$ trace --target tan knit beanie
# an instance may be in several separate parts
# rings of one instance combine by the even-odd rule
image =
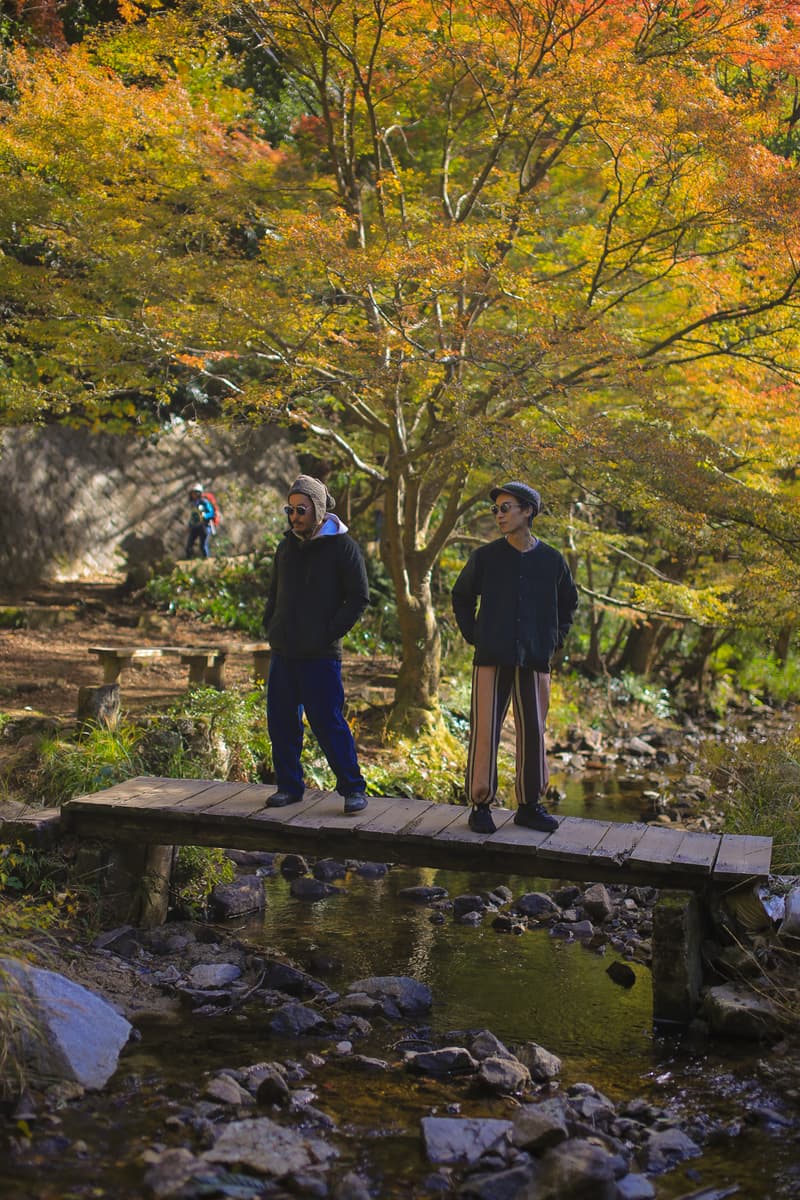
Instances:
[[[335,501],[322,481],[308,475],[300,474],[288,490],[289,495],[296,493],[307,496],[311,501],[314,507],[317,524],[321,524],[325,517],[326,513],[335,508]]]

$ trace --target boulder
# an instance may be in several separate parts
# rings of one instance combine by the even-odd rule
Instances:
[[[121,691],[118,682],[96,686],[81,686],[78,691],[77,711],[76,715],[79,723],[103,726],[113,730],[118,726],[121,706]]]
[[[499,1094],[515,1094],[530,1086],[531,1078],[528,1069],[520,1062],[512,1058],[496,1056],[484,1058],[480,1065],[478,1072],[478,1083],[484,1090]]]
[[[800,886],[794,886],[786,896],[784,904],[784,915],[779,928],[779,938],[784,939],[800,939]]]
[[[741,983],[732,982],[707,989],[703,999],[702,1011],[714,1034],[754,1040],[779,1037],[781,1033],[780,1013],[770,1000]]]
[[[547,893],[533,892],[521,896],[514,905],[514,911],[530,918],[541,919],[557,915],[560,911],[557,905]]]
[[[426,985],[412,978],[400,976],[385,976],[381,977],[371,977],[355,981],[349,987],[349,992],[362,992],[385,1001],[390,1000],[402,1016],[417,1016],[426,1014],[432,1008],[432,993]]]
[[[407,1069],[412,1073],[436,1076],[444,1076],[455,1074],[476,1073],[479,1064],[464,1047],[444,1047],[437,1050],[414,1052],[408,1054],[406,1060]]]
[[[519,1200],[616,1200],[617,1188],[612,1157],[598,1145],[579,1139],[572,1138],[565,1141],[546,1153],[539,1165],[539,1171],[529,1186],[519,1195]]]
[[[326,1162],[337,1155],[337,1150],[318,1139],[288,1128],[265,1117],[237,1121],[214,1129],[216,1140],[214,1146],[202,1155],[202,1162],[237,1164],[265,1175],[280,1178]]]
[[[510,1121],[500,1119],[424,1117],[421,1122],[426,1155],[431,1163],[468,1165],[475,1162],[488,1152],[495,1150],[502,1150],[509,1145],[513,1127]]]
[[[128,1040],[132,1027],[105,999],[57,973],[34,967],[20,960],[5,958],[0,960],[0,978],[8,990],[17,990],[20,1004],[9,1009],[21,1045],[33,1077],[50,1083],[54,1079],[73,1081],[88,1089],[102,1089],[116,1070],[120,1052]]]
[[[227,919],[249,913],[263,910],[265,903],[264,889],[262,877],[258,875],[245,875],[230,883],[217,885],[212,891],[209,900],[210,906],[216,918]]]
[[[538,1104],[524,1104],[515,1115],[513,1125],[513,1141],[515,1145],[524,1150],[540,1155],[569,1137],[568,1118],[565,1103],[561,1098],[554,1098]]]
[[[540,1082],[545,1082],[555,1078],[562,1072],[562,1060],[537,1043],[531,1041],[525,1043],[517,1049],[516,1056],[528,1069],[533,1079]]]
[[[299,1036],[318,1032],[327,1024],[319,1014],[309,1007],[293,1002],[284,1005],[275,1012],[270,1022],[270,1031],[277,1036]]]
[[[591,920],[601,924],[614,914],[614,906],[605,885],[598,883],[590,886],[583,894],[582,903],[587,915]]]

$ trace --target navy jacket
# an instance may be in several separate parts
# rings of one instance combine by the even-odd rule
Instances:
[[[341,658],[343,637],[355,623],[369,602],[369,590],[364,559],[358,544],[345,532],[302,541],[289,531],[276,550],[269,593],[263,617],[263,625],[272,650],[289,657],[306,658]]]
[[[549,672],[552,655],[563,644],[577,608],[578,593],[565,559],[556,549],[541,541],[528,553],[520,553],[502,537],[473,551],[455,583],[452,593],[452,603],[457,622],[466,641],[475,646],[474,663],[478,665],[517,666],[530,667],[542,672]]]

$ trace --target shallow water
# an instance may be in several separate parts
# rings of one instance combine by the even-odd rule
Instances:
[[[337,989],[370,974],[408,974],[429,984],[435,1008],[426,1020],[435,1034],[487,1027],[509,1044],[535,1040],[563,1058],[562,1086],[587,1081],[618,1102],[641,1095],[680,1114],[689,1127],[742,1125],[740,1137],[718,1134],[704,1146],[703,1155],[654,1180],[659,1200],[675,1200],[701,1188],[739,1185],[738,1196],[750,1200],[800,1198],[800,1143],[797,1129],[770,1131],[748,1117],[761,1105],[781,1109],[781,1102],[757,1081],[758,1048],[732,1043],[694,1052],[687,1045],[653,1036],[650,971],[634,962],[635,984],[628,990],[614,984],[606,973],[615,952],[601,954],[551,938],[545,929],[518,936],[496,933],[488,920],[479,926],[431,922],[431,910],[398,897],[402,888],[421,883],[443,885],[451,896],[487,892],[502,882],[515,894],[556,887],[553,881],[398,867],[377,881],[350,873],[337,894],[315,904],[294,899],[280,874],[265,880],[267,906],[264,915],[225,928],[254,947],[283,952],[315,973],[311,956],[321,951],[341,961],[341,971],[328,982]],[[106,1093],[61,1109],[59,1126],[34,1128],[36,1150],[26,1163],[6,1165],[0,1180],[0,1196],[15,1200],[75,1200],[109,1196],[124,1200],[142,1197],[142,1154],[151,1146],[192,1144],[186,1128],[168,1124],[197,1101],[207,1072],[275,1058],[301,1059],[308,1041],[280,1043],[269,1034],[265,1015],[249,1013],[206,1019],[187,1013],[179,1025],[144,1025],[140,1042],[130,1045]],[[359,1131],[357,1164],[373,1182],[373,1195],[389,1200],[428,1195],[419,1185],[429,1170],[421,1151],[419,1119],[456,1101],[462,1114],[509,1115],[508,1101],[472,1098],[466,1081],[440,1082],[408,1076],[402,1070],[368,1076],[353,1074],[344,1060],[331,1060],[316,1082],[317,1104],[343,1127]],[[623,820],[639,819],[646,805],[641,792],[654,783],[645,777],[554,780],[566,793],[558,812]],[[355,1050],[398,1062],[402,1053],[383,1032]],[[397,1039],[408,1032],[406,1023],[398,1026]]]
[[[617,1102],[642,1095],[705,1129],[711,1123],[747,1122],[754,1108],[782,1106],[755,1078],[759,1051],[741,1043],[715,1044],[711,1051],[693,1052],[678,1041],[655,1038],[652,1027],[652,996],[649,970],[633,962],[637,982],[628,990],[613,983],[606,972],[615,952],[604,955],[551,938],[544,929],[519,936],[495,933],[488,922],[476,927],[454,923],[432,924],[430,910],[397,897],[402,888],[421,883],[443,885],[450,895],[485,893],[504,881],[516,895],[553,886],[552,881],[395,867],[381,880],[371,882],[350,874],[337,895],[311,905],[291,898],[287,882],[278,876],[267,881],[268,909],[265,918],[242,929],[245,940],[283,951],[302,963],[321,950],[342,960],[341,983],[371,974],[405,974],[427,982],[435,999],[430,1021],[434,1034],[487,1027],[509,1044],[535,1040],[563,1058],[562,1085],[589,1081]],[[761,1200],[800,1196],[800,1147],[797,1130],[769,1132],[755,1123],[736,1139],[721,1135],[699,1157],[656,1180],[658,1200],[670,1200],[702,1187],[739,1184],[741,1196]],[[380,1126],[404,1113],[403,1127],[374,1140],[369,1161],[383,1174],[383,1195],[402,1195],[402,1181],[425,1173],[419,1154],[418,1121],[436,1101],[437,1084],[419,1093],[417,1084],[380,1081],[383,1103],[371,1101],[366,1109]],[[348,1093],[345,1110],[357,1119],[363,1104]]]

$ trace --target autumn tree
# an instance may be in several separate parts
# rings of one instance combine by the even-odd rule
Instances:
[[[435,713],[441,642],[430,591],[433,565],[500,475],[523,475],[540,485],[590,591],[599,656],[601,622],[617,603],[644,618],[726,623],[731,617],[730,581],[720,559],[741,556],[794,583],[798,532],[785,471],[799,459],[794,393],[797,378],[798,204],[794,155],[795,5],[714,0],[704,5],[585,0],[455,3],[421,0],[281,0],[267,4],[208,3],[139,18],[78,50],[15,64],[19,93],[0,128],[0,154],[14,193],[2,206],[6,293],[15,296],[3,394],[17,414],[59,404],[95,420],[169,400],[177,385],[214,397],[235,419],[286,421],[325,443],[358,478],[364,504],[381,496],[385,517],[380,553],[394,583],[403,641],[395,719],[415,727]],[[290,121],[266,143],[247,89],[236,88],[231,31],[274,66]],[[73,108],[51,104],[63,89]]]
[[[264,351],[277,362],[288,411],[331,442],[385,497],[384,560],[394,582],[404,640],[397,715],[414,719],[435,705],[440,646],[429,589],[433,564],[493,472],[533,475],[548,490],[568,471],[577,489],[598,494],[606,506],[635,512],[644,530],[667,498],[679,537],[702,543],[717,516],[741,525],[742,483],[767,535],[781,528],[793,549],[798,531],[757,471],[747,470],[728,440],[742,388],[754,395],[770,373],[782,407],[797,368],[793,314],[798,291],[794,164],[768,150],[763,95],[731,87],[733,72],[769,70],[786,50],[786,5],[760,9],[758,23],[744,5],[644,5],[601,2],[502,4],[314,3],[300,1],[241,10],[280,57],[307,110],[293,152],[276,169],[273,192],[264,200],[275,233],[264,263],[287,306],[264,325]],[[720,407],[719,441],[699,412]]]

